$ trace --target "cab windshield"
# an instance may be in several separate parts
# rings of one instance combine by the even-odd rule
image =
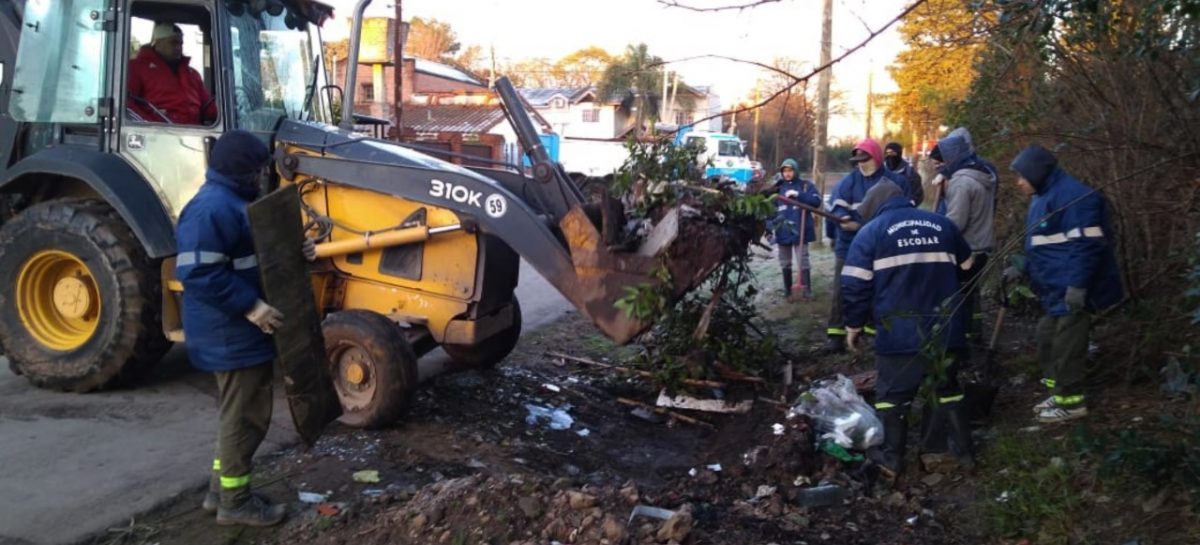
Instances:
[[[249,8],[240,10],[230,9],[230,41],[232,45],[233,75],[232,85],[238,127],[254,131],[270,131],[275,129],[281,118],[328,121],[322,118],[323,110],[314,103],[321,99],[315,91],[320,83],[320,36],[316,25],[297,25],[285,10],[274,16],[267,11],[256,12]]]
[[[726,157],[740,157],[744,155],[743,149],[740,141],[736,140],[727,139],[725,140],[720,140],[719,143],[718,155]]]

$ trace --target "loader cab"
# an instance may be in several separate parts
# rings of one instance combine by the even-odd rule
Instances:
[[[112,2],[108,0],[27,0],[24,4],[19,43],[12,74],[9,110],[12,122],[3,131],[14,141],[7,166],[51,146],[76,145],[103,153],[118,155],[150,184],[168,216],[174,218],[203,182],[208,147],[220,134],[234,128],[251,130],[269,142],[282,118],[330,122],[328,104],[316,90],[324,85],[319,28],[312,20],[315,3],[302,0],[141,0]],[[156,23],[177,27],[184,59],[179,65],[166,66],[151,44]],[[171,100],[169,79],[187,80],[187,71],[196,74],[204,103]],[[148,93],[146,80],[156,80],[158,91]],[[196,112],[180,115],[181,104]]]
[[[269,142],[283,119],[328,121],[330,114],[316,91],[322,84],[319,25],[333,9],[310,0],[10,0],[0,3],[0,281],[0,342],[12,368],[40,386],[83,392],[112,385],[158,359],[168,346],[161,327],[163,295],[160,265],[175,254],[174,221],[204,181],[209,146],[221,134],[236,127],[250,130]],[[202,102],[172,101],[165,87],[156,96],[135,83],[134,63],[167,81],[191,77],[192,92],[205,97]],[[188,63],[166,67],[148,50],[157,23],[165,24]],[[183,116],[176,110],[185,106],[198,115]]]

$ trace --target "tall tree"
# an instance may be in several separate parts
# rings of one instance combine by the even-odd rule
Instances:
[[[420,17],[412,17],[411,24],[405,47],[405,53],[410,56],[438,61],[453,60],[455,53],[459,52],[462,46],[453,30],[448,23],[441,22],[436,19],[424,19]]]
[[[643,133],[648,108],[652,108],[653,100],[660,96],[663,76],[662,59],[649,53],[647,44],[628,45],[624,55],[607,66],[598,87],[598,92],[601,97],[607,97],[615,95],[625,97],[625,101],[636,111],[635,131],[639,136]]]
[[[928,138],[945,119],[954,105],[964,100],[976,76],[975,63],[986,40],[986,32],[993,24],[993,17],[987,12],[969,10],[973,0],[928,0],[902,21],[898,30],[907,48],[899,53],[894,64],[888,69],[899,90],[890,99],[886,110],[889,118],[900,122],[907,134],[916,134],[918,138]]]
[[[602,48],[595,46],[589,46],[576,51],[565,56],[557,62],[555,66],[560,78],[559,85],[569,87],[579,87],[597,84],[602,81],[605,69],[614,62],[612,55]]]

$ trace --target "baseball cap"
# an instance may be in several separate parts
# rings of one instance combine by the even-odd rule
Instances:
[[[868,153],[861,149],[855,148],[849,160],[852,163],[857,163],[866,161],[872,159],[872,158]]]

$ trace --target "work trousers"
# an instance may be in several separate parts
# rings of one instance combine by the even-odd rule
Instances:
[[[790,245],[778,244],[778,261],[782,268],[791,268],[794,259],[797,269],[802,270],[811,268],[808,246],[807,242],[794,245]]]
[[[985,342],[983,330],[983,314],[981,302],[982,275],[987,265],[989,258],[987,253],[974,253],[972,265],[968,270],[962,272],[960,277],[966,297],[967,335],[972,343],[981,344]]]
[[[830,337],[842,337],[846,336],[844,320],[842,313],[842,291],[841,293],[842,282],[841,278],[845,260],[844,256],[835,256],[835,267],[832,286],[831,306],[827,329],[827,335]]]
[[[1038,357],[1043,374],[1042,383],[1050,388],[1056,404],[1065,407],[1071,407],[1084,403],[1083,386],[1087,369],[1087,350],[1092,316],[1085,312],[1077,312],[1063,316],[1046,315],[1038,323],[1036,333]]]
[[[933,369],[933,363],[925,354],[876,355],[877,378],[875,390],[875,408],[879,410],[900,409],[906,410],[918,392],[925,375]],[[962,391],[957,378],[959,364],[956,357],[947,366],[944,376],[935,384],[935,392],[941,404],[954,403],[962,400]]]
[[[228,509],[238,506],[250,497],[250,479],[253,455],[266,436],[271,420],[273,405],[272,381],[273,367],[271,362],[252,367],[215,373],[218,389],[219,429],[213,468],[220,491],[220,506]]]

